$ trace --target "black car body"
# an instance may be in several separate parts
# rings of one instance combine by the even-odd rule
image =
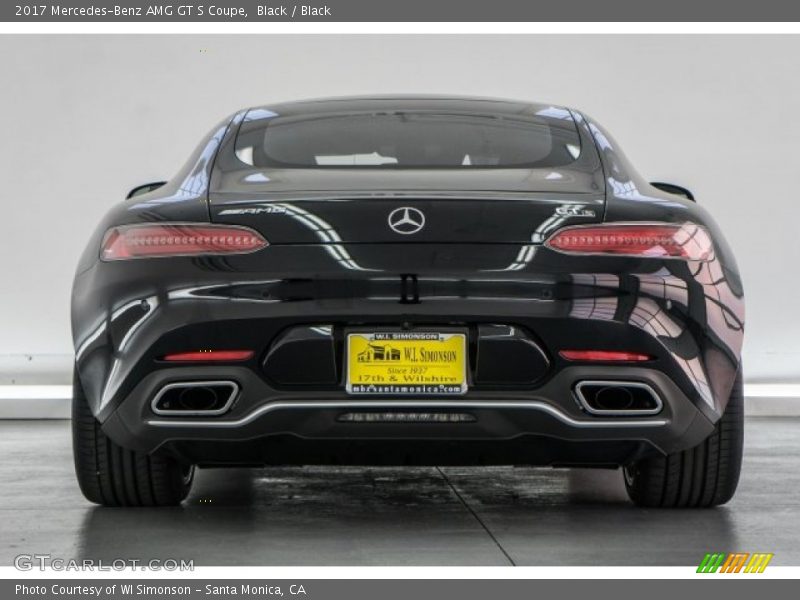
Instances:
[[[105,504],[172,504],[184,498],[191,480],[192,466],[291,464],[492,464],[623,467],[632,498],[643,505],[700,506],[724,503],[735,490],[741,456],[741,351],[743,331],[743,291],[734,256],[714,221],[698,203],[643,181],[602,126],[578,111],[554,106],[488,99],[425,97],[376,97],[297,102],[239,111],[213,129],[178,175],[161,187],[113,206],[90,239],[75,276],[71,311],[76,358],[75,440],[77,473],[86,497]],[[413,356],[418,351],[448,360],[453,385],[379,365],[373,380],[353,381],[356,361],[390,362]],[[347,353],[351,342],[362,344],[361,359]],[[410,379],[398,385],[391,372]]]

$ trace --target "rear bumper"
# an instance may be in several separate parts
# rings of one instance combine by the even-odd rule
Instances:
[[[695,445],[710,434],[714,426],[663,372],[635,367],[584,367],[567,367],[534,392],[470,392],[459,398],[359,398],[331,392],[289,392],[275,389],[245,367],[191,367],[159,370],[146,377],[104,423],[104,431],[120,444],[143,451],[166,449],[203,464],[313,462],[324,462],[325,449],[338,456],[335,461],[384,464],[396,455],[386,449],[402,449],[403,462],[418,464],[444,461],[443,450],[455,443],[462,450],[461,460],[468,464],[476,460],[471,453],[477,451],[488,458],[482,461],[512,464],[605,464],[649,452],[667,453]],[[229,380],[239,383],[241,392],[230,412],[216,417],[163,417],[153,413],[149,402],[165,384],[180,380]],[[574,393],[576,383],[585,380],[613,380],[645,382],[657,392],[664,405],[659,414],[644,416],[594,416],[582,409]],[[351,413],[411,412],[468,414],[475,419],[468,422],[439,423],[342,422],[342,414]],[[543,453],[530,438],[548,439],[563,451]],[[294,460],[284,451],[293,445],[298,455]],[[272,449],[268,438],[285,439]],[[446,461],[458,465],[455,455]]]
[[[537,438],[542,449],[521,462],[560,463],[559,454],[569,454],[570,462],[605,463],[644,451],[670,452],[693,446],[707,436],[723,411],[739,365],[742,331],[741,300],[709,263],[693,267],[675,262],[554,256],[543,247],[504,245],[384,245],[351,245],[336,250],[314,246],[268,247],[270,271],[258,253],[238,257],[99,263],[77,276],[73,297],[73,326],[78,371],[93,411],[108,434],[120,444],[145,451],[167,448],[205,462],[271,462],[294,453],[280,448],[391,444],[401,449],[426,448],[435,458],[443,445],[457,443],[467,462],[470,449],[491,446],[504,461],[519,455],[520,439]],[[547,356],[546,370],[532,382],[471,381],[467,394],[454,398],[403,398],[404,406],[391,405],[398,399],[351,397],[344,392],[342,336],[350,328],[443,328],[469,331],[471,345],[479,328],[499,323],[526,331]],[[264,361],[284,334],[294,327],[320,324],[332,327],[335,342],[333,380],[290,386],[264,368]],[[187,380],[235,380],[241,391],[229,410],[212,418],[198,417],[184,424],[174,417],[159,419],[150,405],[160,386]],[[652,385],[663,401],[663,411],[653,415],[621,418],[589,414],[576,403],[574,386],[583,379],[636,381]],[[338,420],[344,410],[458,411],[474,415],[473,423],[343,423]],[[167,353],[209,348],[254,349],[256,357],[242,365],[172,366],[159,361]],[[559,348],[639,351],[655,357],[646,367],[573,364],[558,358]],[[376,463],[380,452],[363,452]],[[322,373],[312,366],[301,375]],[[471,376],[477,367],[471,358]]]

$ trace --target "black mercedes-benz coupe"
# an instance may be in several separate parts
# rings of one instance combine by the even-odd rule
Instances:
[[[743,426],[741,355],[744,314],[742,284],[732,252],[710,215],[681,186],[643,181],[611,137],[595,120],[576,110],[543,104],[476,98],[398,96],[301,101],[239,111],[214,128],[171,182],[143,185],[110,209],[92,236],[77,268],[72,301],[75,365],[73,430],[77,478],[87,499],[105,505],[144,506],[177,504],[187,496],[196,467],[302,464],[409,465],[537,465],[620,468],[633,502],[652,507],[708,507],[729,501],[736,488],[741,463]]]

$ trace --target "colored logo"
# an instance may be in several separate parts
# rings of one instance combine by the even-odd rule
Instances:
[[[706,553],[703,559],[697,569],[696,573],[763,573],[773,557],[773,553]]]
[[[360,362],[398,361],[400,360],[401,356],[400,350],[387,345],[387,346],[372,344],[368,344],[366,349],[358,354],[357,360]]]

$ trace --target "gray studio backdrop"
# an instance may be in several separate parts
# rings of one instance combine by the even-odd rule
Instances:
[[[645,177],[687,185],[716,217],[738,254],[747,293],[746,377],[750,382],[797,381],[800,350],[798,223],[800,156],[800,36],[489,35],[485,36],[329,35],[9,36],[0,37],[0,165],[2,204],[0,227],[3,281],[0,297],[0,384],[13,382],[20,367],[54,372],[47,381],[69,379],[69,292],[74,265],[86,239],[105,209],[136,184],[170,177],[209,128],[221,118],[240,107],[279,100],[336,95],[403,92],[470,94],[530,99],[575,106],[594,116],[612,131]]]

